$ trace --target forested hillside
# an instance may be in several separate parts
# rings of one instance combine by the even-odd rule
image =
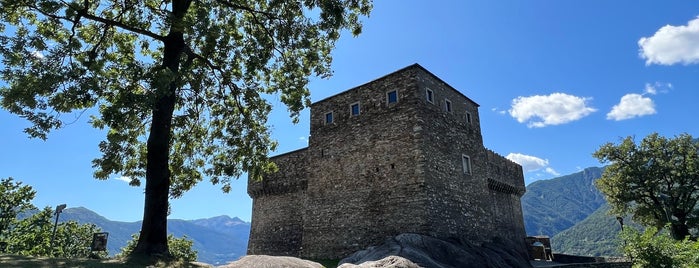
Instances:
[[[603,196],[595,186],[594,181],[601,177],[603,168],[591,167],[580,172],[548,180],[537,181],[527,186],[527,193],[521,198],[526,231],[528,235],[547,235],[552,237],[560,232],[569,228],[588,217],[605,203]]]

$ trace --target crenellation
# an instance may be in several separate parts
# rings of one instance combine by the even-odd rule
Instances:
[[[253,219],[248,253],[299,256],[307,258],[330,259],[342,257],[401,233],[419,233],[441,238],[468,239],[478,243],[488,241],[497,236],[523,244],[524,230],[519,197],[524,193],[522,171],[520,166],[483,146],[478,109],[479,105],[419,65],[415,64],[370,82],[312,104],[311,109],[309,148],[270,158],[279,166],[279,173],[266,174],[262,182],[249,182],[248,192],[253,199]],[[286,243],[283,236],[290,236]]]

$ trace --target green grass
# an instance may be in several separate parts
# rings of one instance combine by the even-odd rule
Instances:
[[[100,268],[98,267],[113,268],[142,267],[149,267],[149,263],[145,260],[105,259],[74,259],[52,258],[35,257],[3,254],[4,255],[0,255],[0,267],[25,268],[38,268],[68,267],[89,268]],[[194,262],[189,263],[178,261],[173,261],[169,262],[159,262],[150,267],[192,268],[213,267],[213,266],[206,264]]]

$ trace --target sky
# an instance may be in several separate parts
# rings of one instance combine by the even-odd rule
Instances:
[[[526,183],[574,173],[587,167],[603,165],[591,154],[606,142],[618,143],[623,137],[634,136],[638,140],[655,131],[668,138],[684,133],[699,137],[699,124],[694,116],[699,114],[699,46],[699,5],[695,1],[607,0],[570,1],[540,0],[517,1],[461,0],[448,1],[384,0],[375,2],[371,16],[364,19],[363,33],[357,37],[346,34],[338,42],[333,54],[333,76],[328,79],[312,79],[310,86],[313,102],[365,83],[417,62],[480,105],[481,129],[485,146],[523,166]],[[0,109],[0,178],[12,177],[32,187],[38,192],[33,204],[40,207],[65,204],[69,207],[86,207],[114,221],[139,221],[143,213],[143,187],[131,187],[117,175],[105,181],[93,179],[91,160],[99,156],[98,145],[106,133],[91,128],[84,117],[50,134],[47,140],[30,139],[21,131],[29,125],[27,121]],[[170,218],[193,219],[227,215],[250,221],[252,202],[246,192],[246,175],[234,182],[230,193],[225,194],[206,180],[180,198],[172,201]],[[299,124],[293,124],[284,106],[278,99],[272,98],[273,111],[269,121],[273,136],[279,143],[277,154],[305,147],[309,133],[309,110],[302,112]]]

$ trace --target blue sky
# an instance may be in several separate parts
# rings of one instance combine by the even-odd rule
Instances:
[[[604,142],[618,142],[622,137],[635,136],[639,139],[654,131],[669,137],[684,133],[699,137],[699,125],[693,115],[699,115],[699,65],[699,6],[693,1],[608,1],[604,0],[584,1],[409,1],[387,0],[377,2],[370,18],[364,20],[364,32],[358,37],[345,36],[338,43],[333,55],[334,76],[327,80],[312,80],[312,100],[319,100],[367,82],[414,63],[418,63],[480,104],[481,125],[485,146],[523,165],[526,183],[576,172],[586,167],[602,165],[590,155]],[[139,221],[143,211],[143,187],[131,187],[117,176],[105,181],[92,179],[91,160],[99,155],[97,145],[105,133],[89,127],[86,116],[51,134],[47,141],[28,139],[22,130],[29,123],[14,115],[0,110],[0,178],[11,176],[34,187],[38,192],[35,204],[41,207],[65,203],[70,207],[85,206],[112,220]],[[251,201],[247,195],[244,177],[234,183],[232,191],[227,195],[205,181],[172,204],[171,218],[193,219],[217,216],[224,214],[250,221]],[[280,146],[276,154],[305,147],[309,133],[308,110],[302,112],[300,124],[293,125],[281,101],[272,99],[275,108],[269,121]]]

